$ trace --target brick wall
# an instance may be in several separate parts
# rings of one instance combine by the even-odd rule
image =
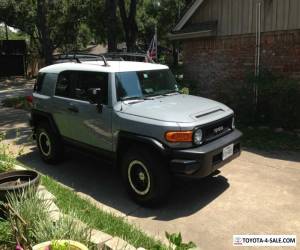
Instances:
[[[218,84],[223,83],[243,81],[249,74],[254,73],[255,51],[255,34],[245,35],[224,37],[208,38],[186,40],[183,45],[184,71],[185,82],[196,87],[196,93],[206,96],[213,96],[214,87]],[[263,33],[261,37],[261,69],[266,69],[270,71],[275,75],[282,76],[289,78],[293,78],[300,79],[300,29],[293,31],[287,31]]]

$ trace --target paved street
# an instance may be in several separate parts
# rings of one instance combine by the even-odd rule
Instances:
[[[269,153],[247,149],[243,151],[241,157],[221,169],[221,173],[213,178],[195,181],[184,181],[176,180],[169,202],[163,207],[159,209],[147,209],[139,207],[128,199],[116,170],[113,170],[110,164],[98,158],[72,151],[67,152],[66,160],[61,164],[56,166],[45,165],[40,159],[35,147],[28,138],[30,137],[30,130],[27,125],[28,114],[24,111],[5,108],[0,108],[0,132],[6,131],[10,142],[15,141],[17,146],[15,148],[25,144],[24,154],[18,158],[19,161],[46,174],[51,176],[62,183],[73,188],[77,192],[87,195],[96,202],[98,206],[123,216],[140,227],[151,235],[163,238],[165,231],[182,233],[185,241],[193,240],[201,249],[211,250],[220,249],[232,249],[232,234],[297,234],[298,242],[300,235],[300,155],[292,152],[277,152]],[[0,99],[12,94],[13,91],[0,92]],[[20,135],[15,140],[17,129]]]

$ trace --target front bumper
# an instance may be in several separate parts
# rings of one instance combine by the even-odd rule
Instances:
[[[172,150],[170,154],[170,159],[169,163],[171,171],[176,175],[181,175],[193,177],[204,177],[209,175],[213,172],[227,163],[240,155],[241,148],[240,141],[242,134],[239,130],[234,130],[234,131],[216,140],[204,145],[195,148],[176,150]],[[234,146],[233,151],[233,155],[226,159],[227,160],[222,160],[223,148],[231,144],[235,145]]]

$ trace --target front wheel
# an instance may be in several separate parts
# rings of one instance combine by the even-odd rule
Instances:
[[[159,204],[166,199],[168,193],[170,188],[170,175],[166,167],[162,158],[155,152],[151,150],[134,148],[126,153],[123,158],[122,165],[122,176],[127,189],[130,196],[138,203],[144,206],[153,206]]]

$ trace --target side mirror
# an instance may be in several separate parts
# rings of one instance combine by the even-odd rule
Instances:
[[[92,104],[100,104],[101,100],[101,89],[99,88],[91,88],[87,90],[87,95],[88,101]]]
[[[102,111],[102,92],[100,88],[91,88],[87,90],[87,94],[88,100],[91,104],[96,104],[97,106],[98,112],[101,113]]]

